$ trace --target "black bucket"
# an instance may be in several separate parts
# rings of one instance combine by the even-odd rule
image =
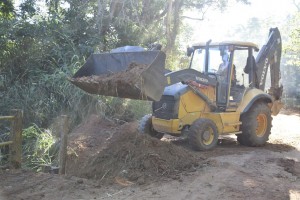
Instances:
[[[110,53],[94,54],[89,57],[86,62],[75,74],[70,80],[75,85],[85,91],[92,94],[97,94],[107,96],[113,96],[123,98],[146,100],[160,100],[166,85],[166,79],[164,75],[165,71],[165,63],[166,55],[161,51],[142,51],[138,52],[126,52]],[[140,70],[135,70],[135,73],[131,73],[134,66],[138,66]],[[127,83],[126,79],[121,79],[127,76],[129,78]],[[118,79],[111,79],[118,74]]]

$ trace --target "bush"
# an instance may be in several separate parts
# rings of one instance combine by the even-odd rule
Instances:
[[[4,166],[8,164],[8,160],[9,150],[8,146],[3,146],[5,147],[0,147],[0,166]],[[0,133],[0,143],[4,142],[9,141],[9,132],[3,132],[5,133]]]
[[[23,130],[23,160],[25,167],[28,167],[35,170],[40,171],[43,165],[49,165],[53,166],[58,164],[57,158],[58,152],[58,148],[54,148],[58,146],[59,145],[56,145],[58,142],[54,136],[52,134],[50,130],[46,129],[41,129],[36,125],[35,124]]]

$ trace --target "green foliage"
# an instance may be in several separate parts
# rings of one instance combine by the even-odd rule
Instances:
[[[299,58],[300,52],[300,12],[299,12],[295,14],[290,21],[289,25],[288,23],[290,30],[290,38],[287,44],[286,46],[285,44],[285,52],[288,59],[287,62],[288,64],[293,66],[300,67],[300,56]]]
[[[36,170],[39,171],[43,165],[57,165],[57,162],[58,148],[54,148],[54,143],[55,145],[56,140],[48,129],[40,129],[37,125],[33,125],[29,127],[23,130],[23,161],[25,165],[25,167],[28,167]]]
[[[9,154],[9,150],[8,146],[3,146],[5,147],[0,147],[0,166],[6,166],[8,163]],[[9,132],[7,132],[1,133],[0,131],[0,143],[9,141]]]
[[[20,4],[21,15],[23,19],[27,19],[26,18],[34,16],[36,14],[35,1],[37,0],[26,0]]]
[[[25,127],[31,123],[35,123],[39,126],[43,127],[47,127],[51,119],[61,114],[74,114],[74,118],[77,122],[85,113],[80,110],[95,102],[95,98],[84,93],[69,83],[66,79],[85,62],[84,57],[90,49],[84,48],[78,48],[71,36],[69,32],[64,31],[63,24],[58,24],[57,21],[49,21],[45,19],[29,22],[23,19],[17,21],[13,19],[0,21],[0,43],[1,47],[0,54],[0,69],[1,73],[0,80],[0,94],[1,98],[0,107],[3,114],[8,114],[11,108],[19,108],[24,110],[25,118]],[[16,22],[19,26],[13,26]],[[74,110],[74,105],[77,105]]]
[[[299,59],[300,51],[300,12],[298,12],[292,16],[286,26],[287,31],[289,36],[286,41],[283,45],[284,49],[283,56],[283,72],[282,74],[284,90],[284,102],[286,107],[295,108],[299,108],[300,106],[300,57]]]
[[[0,3],[0,18],[12,18],[14,13],[14,9],[13,2],[10,0],[2,0]]]

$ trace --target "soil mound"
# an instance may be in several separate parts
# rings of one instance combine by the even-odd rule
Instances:
[[[277,164],[282,167],[284,167],[284,170],[294,175],[295,176],[296,176],[300,177],[300,162],[296,162],[296,161],[292,159],[288,159],[280,158],[279,160],[278,158]]]
[[[69,141],[69,153],[67,163],[67,174],[87,178],[93,178],[98,179],[104,182],[110,182],[115,181],[121,184],[130,184],[133,182],[143,184],[148,180],[152,180],[161,177],[169,177],[174,178],[183,171],[192,169],[198,165],[201,158],[197,157],[191,152],[181,147],[168,142],[158,140],[145,135],[138,134],[137,128],[138,122],[129,123],[122,125],[117,125],[96,116],[91,116],[87,122],[78,127],[70,137]]]

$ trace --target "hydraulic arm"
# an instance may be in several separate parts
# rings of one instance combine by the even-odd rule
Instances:
[[[256,84],[255,82],[256,87],[264,91],[265,90],[265,86],[268,69],[269,67],[270,69],[271,83],[271,86],[269,90],[269,94],[272,95],[275,100],[279,100],[281,98],[283,87],[279,84],[280,78],[280,65],[282,46],[280,33],[278,29],[279,28],[271,28],[269,32],[269,36],[267,42],[261,49],[258,54],[256,58],[256,68],[255,72],[256,78]]]

